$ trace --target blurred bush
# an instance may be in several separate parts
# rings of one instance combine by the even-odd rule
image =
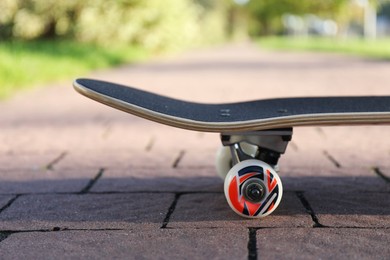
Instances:
[[[24,40],[65,38],[107,46],[114,44],[139,44],[150,50],[164,50],[208,42],[220,41],[226,37],[226,22],[225,18],[230,0],[164,0],[67,0],[63,1],[53,0],[0,0],[0,40],[20,39]]]

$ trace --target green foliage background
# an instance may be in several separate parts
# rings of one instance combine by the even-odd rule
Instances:
[[[179,51],[186,48],[221,42],[231,39],[248,38],[248,30],[253,37],[279,34],[283,32],[281,16],[286,13],[298,15],[315,14],[321,17],[336,20],[341,28],[361,13],[354,14],[350,7],[351,0],[323,0],[319,1],[307,0],[251,0],[245,5],[235,4],[234,0],[0,0],[0,99],[13,93],[15,90],[64,78],[71,78],[86,73],[91,70],[139,60],[156,53],[171,51]],[[389,0],[369,0],[370,4],[388,13]]]
[[[233,0],[88,0],[0,0],[0,40],[19,39],[24,40],[56,38],[73,40],[107,46],[114,44],[130,44],[142,46],[149,50],[159,50],[174,49],[207,43],[219,42],[227,39],[237,25],[241,26],[243,19],[249,20],[249,30],[252,35],[265,35],[276,34],[282,32],[281,16],[286,13],[298,15],[315,14],[338,21],[341,25],[349,21],[349,17],[351,0],[323,0],[319,1],[307,0],[251,0],[244,6],[235,5]],[[388,4],[390,0],[368,0],[372,5],[378,7]]]
[[[142,46],[147,49],[161,51],[181,48],[208,43],[221,42],[233,34],[234,29],[245,31],[249,28],[250,33],[255,36],[282,33],[281,16],[286,13],[298,15],[315,14],[338,21],[341,25],[351,19],[348,16],[351,0],[323,0],[319,1],[307,0],[251,0],[244,6],[235,5],[233,0],[86,0],[0,0],[0,40],[18,39],[23,40],[46,39],[65,39],[107,46],[129,44]],[[379,7],[386,3],[390,0],[369,0],[372,5]],[[243,19],[248,20],[249,27],[242,30]]]
[[[139,45],[151,50],[161,50],[181,48],[190,45],[222,41],[226,36],[226,21],[225,16],[230,0],[163,0],[66,0],[62,1],[54,0],[0,0],[0,40],[15,39],[25,40],[62,38],[108,46],[115,44],[132,44]]]
[[[74,0],[0,0],[0,99],[10,96],[17,90],[47,83],[55,80],[68,79],[82,75],[91,70],[132,62],[148,57],[152,54],[170,51],[178,51],[191,47],[221,42],[227,39],[227,15],[232,5],[232,0]]]
[[[362,15],[362,6],[359,9],[360,14],[357,14],[352,5],[355,5],[356,10],[356,2],[349,0],[322,0],[318,1],[312,0],[302,0],[298,1],[294,0],[251,0],[245,7],[250,24],[249,29],[250,34],[254,36],[265,35],[273,35],[282,33],[282,28],[281,16],[287,13],[297,15],[314,14],[323,18],[335,20],[338,23],[339,27],[343,27],[352,20],[353,20],[355,15]],[[368,0],[368,3],[373,7],[377,9],[380,14],[383,9],[389,8],[390,0]],[[361,16],[360,19],[364,19]]]

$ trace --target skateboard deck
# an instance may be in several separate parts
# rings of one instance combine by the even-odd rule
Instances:
[[[210,132],[242,132],[301,126],[340,125],[379,124],[390,124],[390,96],[375,96],[313,97],[268,99],[233,103],[213,104],[196,103],[175,99],[130,87],[107,82],[89,79],[76,79],[73,85],[78,92],[94,100],[128,113],[167,125],[192,130]]]
[[[234,103],[214,104],[202,104],[175,99],[125,86],[106,82],[88,79],[78,79],[74,81],[75,90],[90,98],[107,105],[144,118],[168,125],[192,130],[221,133],[222,146],[217,154],[216,167],[218,173],[224,180],[224,193],[227,201],[232,210],[241,216],[251,218],[261,218],[269,215],[277,208],[281,200],[283,192],[283,185],[277,172],[279,157],[286,152],[287,146],[292,137],[292,127],[300,126],[339,125],[362,124],[383,124],[390,123],[390,96],[340,97],[312,97],[268,99]]]

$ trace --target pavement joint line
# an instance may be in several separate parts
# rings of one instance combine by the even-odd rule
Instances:
[[[342,168],[341,164],[327,151],[325,149],[323,152],[325,156],[329,161],[333,163],[336,168]]]
[[[105,128],[104,129],[102,134],[102,138],[105,139],[107,139],[110,135],[112,131],[113,126],[112,125],[110,121],[108,121],[103,124]]]
[[[153,148],[155,144],[155,138],[153,135],[149,140],[145,148],[146,153],[147,152],[150,152]]]
[[[138,194],[136,193],[145,194],[176,194],[180,193],[182,195],[201,194],[224,194],[224,192],[222,191],[130,191],[126,192],[120,191],[107,191],[103,192],[88,192],[91,194]],[[68,193],[71,194],[76,194],[74,193]]]
[[[33,233],[55,233],[62,232],[93,232],[116,231],[132,231],[132,229],[114,228],[107,228],[97,229],[85,228],[87,229],[79,228],[68,228],[54,227],[51,229],[42,229],[20,230],[0,230],[0,243],[9,237],[14,234]],[[312,229],[307,227],[249,227],[248,253],[248,259],[252,260],[258,259],[257,240],[257,230],[270,229]],[[354,227],[325,227],[322,229],[346,229],[369,230],[390,230],[390,227],[379,228],[377,227]],[[167,227],[163,229],[172,230],[178,230],[189,229],[203,230],[218,229],[223,230],[226,228],[220,227],[208,227],[200,228],[202,227],[192,228],[177,228]]]
[[[146,170],[144,169],[151,170],[156,169],[156,167],[163,168],[161,169],[167,170],[171,169],[172,165],[168,166],[162,165],[153,166],[147,167],[149,166],[135,165],[129,165],[131,166],[133,170]],[[61,170],[65,171],[76,170],[95,170],[96,168],[97,167],[91,166],[76,167],[68,166],[63,166],[62,165]],[[22,171],[35,170],[30,168],[32,167],[11,167],[13,168],[6,167],[2,167],[0,164],[0,171],[7,171],[11,170],[15,171],[19,170]],[[197,166],[186,166],[186,169],[191,169],[189,170],[198,169],[213,169],[213,167],[211,166],[204,165],[201,165]],[[109,166],[110,170],[116,170],[114,171],[123,170],[127,170],[129,169],[125,167],[121,167]],[[47,166],[46,166],[41,167],[45,170],[46,170]]]
[[[107,191],[99,192],[89,191],[88,194],[95,195],[101,195],[122,194],[174,194],[179,193],[176,191],[130,191],[126,192],[122,191]],[[16,193],[11,194],[7,193],[0,193],[0,195],[9,196],[9,195],[20,196],[24,196],[45,195],[49,195],[47,196],[54,195],[82,195],[85,193],[75,192],[47,192],[45,193],[22,193],[14,194]],[[212,191],[188,191],[184,192],[179,192],[184,195],[189,194],[223,194],[223,190],[222,192]]]
[[[185,154],[185,151],[183,150],[181,150],[175,160],[172,166],[172,168],[176,168],[180,165],[179,164],[183,158]]]
[[[205,133],[203,132],[197,132],[197,136],[199,139],[203,139],[205,135]]]
[[[390,230],[390,226],[388,227],[367,227],[351,226],[325,226],[322,228],[337,229],[353,229],[370,230]]]
[[[181,192],[175,191],[100,191],[88,191],[88,194],[95,195],[100,195],[123,194],[172,194],[181,193],[182,195],[203,194],[224,194],[224,192],[222,191],[179,191]],[[82,195],[85,193],[77,192],[38,192],[36,193],[0,193],[0,195],[5,196],[24,196],[45,195]],[[386,191],[365,191],[365,193],[376,194],[387,194],[390,192]],[[299,192],[301,191],[289,190],[284,190],[284,192],[289,192],[294,193]]]
[[[315,130],[320,136],[326,138],[327,137],[325,132],[324,131],[321,127],[316,127]]]
[[[161,227],[161,229],[163,229],[167,228],[168,224],[169,224],[170,218],[173,213],[175,210],[176,206],[178,202],[178,201],[183,193],[176,193],[173,201],[169,208],[167,213],[163,221],[163,223]]]
[[[130,191],[126,192],[120,191],[106,191],[104,192],[89,192],[89,194],[139,194],[137,193],[144,194],[175,194],[180,193],[181,195],[194,194],[222,194],[225,192],[221,191],[222,192],[216,191],[185,191],[181,192],[175,191]],[[71,194],[78,194],[76,193],[68,193]]]
[[[370,194],[386,194],[390,193],[390,191],[364,191],[365,193]]]
[[[57,164],[67,156],[68,153],[69,152],[65,151],[63,152],[57,157],[46,165],[45,168],[46,170],[50,171],[54,170],[54,166]]]
[[[258,259],[257,250],[257,231],[259,228],[248,227],[249,233],[248,231],[249,235],[247,250],[248,248],[248,260],[256,260]]]
[[[203,194],[224,194],[224,192],[222,191],[89,191],[88,194],[96,195],[100,195],[123,194],[172,194],[181,193],[182,195]],[[23,196],[46,195],[81,195],[85,193],[75,192],[37,192],[35,193],[0,193],[0,195],[5,196],[12,196],[10,195],[19,196]],[[365,193],[376,194],[387,194],[390,192],[386,191],[365,191]],[[302,191],[290,190],[284,190],[284,192],[295,193],[300,192]],[[355,192],[348,192],[351,193],[357,193]]]
[[[299,151],[298,145],[294,142],[292,141],[290,141],[289,145],[293,150],[297,152],[298,151]]]
[[[0,231],[0,243],[6,239],[12,234],[14,233],[11,232],[6,232],[8,231],[3,232],[5,231]]]
[[[59,232],[78,231],[131,231],[132,229],[112,228],[90,229],[92,228],[66,228],[54,227],[50,229],[44,229],[16,230],[0,230],[0,233],[7,233],[11,234],[20,233],[27,233],[40,232],[44,233],[55,232]]]
[[[365,226],[367,227],[361,226],[323,226],[319,229],[350,229],[369,230],[390,230],[390,227],[371,227]],[[265,226],[263,227],[252,227],[253,229],[260,230],[272,229],[270,230],[278,229],[287,229],[291,230],[298,229],[313,229],[313,227],[307,227],[299,226],[293,227],[279,226],[281,227],[275,226],[276,227],[269,226]],[[187,229],[185,228],[174,228],[177,229]],[[220,229],[225,229],[222,227],[217,227]],[[200,228],[203,229],[208,229],[206,228]]]
[[[0,231],[0,235],[2,233],[20,233],[43,232],[52,232],[75,231],[131,231],[135,229],[131,228],[74,228],[60,227],[56,226],[49,229],[30,229],[10,230],[5,229]],[[311,227],[307,227],[299,226],[295,227],[281,226],[270,227],[271,226],[266,226],[262,227],[242,227],[247,229],[251,232],[262,230],[267,230],[269,229],[274,230],[281,229],[285,230],[286,229],[290,230],[305,229],[314,229]],[[325,226],[320,229],[346,229],[369,230],[390,230],[390,227],[375,227],[343,226]],[[225,227],[217,226],[219,227],[167,227],[162,229],[173,230],[187,230],[189,229],[194,230],[225,230]],[[161,229],[161,227],[156,229],[154,230]]]
[[[390,183],[390,177],[386,176],[379,167],[376,167],[372,168],[372,169],[376,175],[377,175],[385,181],[385,182]]]
[[[320,228],[327,227],[320,223],[318,218],[315,213],[309,202],[304,195],[304,192],[302,191],[296,191],[296,194],[298,198],[301,202],[305,209],[307,213],[309,213],[311,217],[313,222],[314,222],[313,227],[314,228]]]
[[[77,194],[85,194],[89,192],[90,190],[95,184],[103,175],[105,171],[105,168],[101,168],[95,177],[88,182],[88,184]]]
[[[104,231],[125,231],[125,229],[103,228],[105,229],[73,229],[65,228],[55,227],[51,229],[47,229],[27,230],[0,230],[0,243],[6,239],[13,234],[28,233],[43,233],[60,232],[79,231],[99,232]]]
[[[17,194],[19,195],[16,195],[8,201],[8,203],[1,208],[0,209],[0,214],[5,210],[11,206],[21,195]]]

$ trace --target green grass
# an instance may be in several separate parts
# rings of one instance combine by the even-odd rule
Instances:
[[[49,82],[66,79],[71,80],[73,77],[82,76],[92,70],[114,66],[127,62],[132,62],[144,59],[147,55],[146,51],[139,47],[129,46],[112,46],[105,48],[96,46],[89,44],[77,43],[70,41],[45,41],[23,42],[13,41],[15,42],[0,42],[0,100],[5,98],[13,94],[20,89],[29,88],[39,85],[48,84]]]
[[[326,38],[321,38],[309,37],[305,38],[293,37],[265,37],[259,39],[258,42],[261,47],[269,49],[288,50],[315,51],[325,52],[342,53],[359,56],[378,59],[390,60],[390,39],[367,40],[359,39],[348,39]]]

